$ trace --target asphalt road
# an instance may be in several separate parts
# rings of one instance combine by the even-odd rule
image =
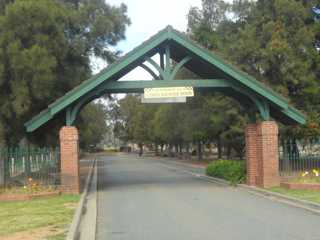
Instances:
[[[119,156],[103,157],[99,160],[98,181],[98,210],[96,239],[101,240],[216,240],[320,240],[320,216],[307,211],[254,195],[237,188],[222,186],[202,179],[189,173],[190,169],[163,161],[147,158],[139,158],[134,155],[117,155]]]

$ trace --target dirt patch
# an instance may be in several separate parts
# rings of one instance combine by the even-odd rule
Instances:
[[[65,207],[69,209],[76,209],[78,205],[78,203],[65,203],[64,206]]]
[[[5,236],[1,236],[0,238],[4,240],[43,240],[47,238],[48,237],[60,234],[64,232],[64,230],[58,229],[54,227],[42,227],[44,228],[39,228],[28,231],[26,231],[20,232]]]

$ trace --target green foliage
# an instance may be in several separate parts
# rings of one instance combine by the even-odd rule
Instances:
[[[25,135],[25,130],[23,124],[44,109],[49,104],[86,79],[91,75],[90,57],[100,57],[110,62],[115,59],[117,52],[110,51],[110,46],[113,46],[124,37],[126,26],[131,23],[126,14],[126,6],[112,7],[103,0],[88,1],[84,0],[0,0],[0,134],[0,141],[9,144],[17,144]],[[56,138],[57,126],[61,126],[65,116],[60,116],[60,118],[34,134],[31,140],[38,144],[53,143]],[[81,128],[92,127],[83,124]],[[96,123],[92,120],[91,125]]]
[[[80,129],[81,129],[80,133],[81,137],[80,138],[80,147],[88,149],[91,145],[95,146],[100,143],[103,139],[108,129],[106,121],[106,110],[104,105],[100,103],[91,103],[86,106],[82,111],[80,115]]]
[[[259,80],[270,86],[276,91],[289,98],[290,102],[300,109],[306,112],[310,118],[308,126],[311,130],[301,129],[293,129],[301,134],[308,134],[315,132],[313,116],[319,112],[320,101],[319,64],[320,57],[319,50],[315,46],[319,40],[320,24],[315,22],[310,9],[318,3],[317,1],[308,1],[274,0],[270,1],[260,0],[256,1],[246,0],[236,0],[231,4],[227,6],[219,0],[202,1],[202,8],[191,8],[188,15],[188,34],[197,41],[230,61],[246,72],[254,76]]]
[[[153,133],[157,139],[158,138],[161,142],[167,142],[171,144],[174,144],[180,141],[182,141],[182,139],[184,120],[181,115],[183,114],[179,109],[180,107],[184,107],[178,104],[173,104],[175,105],[163,105],[159,106],[159,107],[155,113],[152,124],[153,128]]]
[[[247,121],[244,111],[239,104],[232,100],[219,94],[203,95],[198,94],[193,98],[189,98],[187,104],[141,104],[139,97],[134,95],[128,95],[117,104],[112,107],[109,111],[114,112],[117,117],[113,124],[114,126],[115,135],[125,142],[132,142],[146,144],[153,143],[159,145],[168,145],[170,152],[173,146],[186,146],[193,143],[198,145],[198,154],[200,160],[202,155],[199,151],[202,145],[209,143],[218,143],[219,147],[219,156],[221,156],[223,146],[229,149],[227,156],[230,157],[232,151],[236,153],[234,156],[242,158],[244,151],[244,128]]]
[[[231,184],[236,184],[245,182],[246,176],[246,167],[245,162],[241,161],[221,160],[217,160],[219,161],[215,161],[208,166],[206,170],[206,174],[210,176],[224,179],[230,181]]]

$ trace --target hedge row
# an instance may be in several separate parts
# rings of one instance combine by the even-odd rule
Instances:
[[[245,161],[241,161],[221,160],[220,160],[212,162],[206,169],[206,174],[209,176],[220,178],[230,181],[232,185],[233,184],[244,183],[246,179],[246,165]]]

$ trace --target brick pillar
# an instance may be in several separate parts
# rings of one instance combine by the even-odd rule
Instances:
[[[78,147],[79,136],[78,131],[76,127],[64,126],[60,131],[60,140],[61,162],[61,191],[68,193],[73,193],[77,194],[80,193],[79,165],[79,145]]]
[[[279,167],[279,162],[278,139],[278,125],[273,121],[265,121],[258,124],[257,130],[258,146],[259,161],[259,166],[258,173],[259,171],[258,181],[258,185],[264,187],[280,186]]]
[[[265,121],[260,123],[254,124],[249,124],[246,129],[246,146],[247,168],[247,181],[248,185],[258,186],[262,187],[266,187],[279,186],[280,181],[279,174],[279,164],[278,141],[278,127],[276,123],[272,121]]]
[[[248,124],[246,128],[245,134],[246,146],[246,156],[247,162],[246,160],[247,170],[247,184],[252,186],[256,186],[257,184],[258,166],[258,162],[257,141],[257,124]]]

